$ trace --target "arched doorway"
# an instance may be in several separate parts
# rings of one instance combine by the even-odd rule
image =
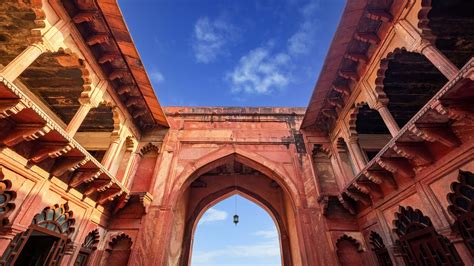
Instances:
[[[118,233],[109,241],[105,256],[102,258],[101,265],[106,265],[123,266],[128,265],[131,250],[132,242],[131,237],[123,233]]]
[[[191,265],[219,265],[231,263],[241,265],[281,265],[281,257],[280,236],[274,219],[270,213],[252,200],[247,199],[248,196],[239,191],[228,194],[224,199],[214,205],[209,207],[196,222],[191,243],[192,252],[190,261]],[[238,214],[239,219],[238,223],[234,225],[234,214]]]
[[[8,247],[5,251],[0,261],[0,265],[60,265],[61,261],[66,249],[66,245],[71,241],[70,237],[74,230],[75,219],[73,217],[73,213],[69,208],[68,203],[61,205],[56,204],[53,206],[44,208],[43,211],[35,215],[31,224],[26,231],[17,234],[10,243]]]
[[[355,239],[347,235],[343,235],[336,241],[337,257],[338,255],[339,264],[343,266],[345,265],[356,266],[360,266],[364,265],[363,259],[360,253],[363,251],[360,243]]]
[[[214,160],[208,160],[204,163],[197,162],[185,178],[178,177],[176,183],[181,184],[180,191],[175,194],[176,198],[171,198],[174,219],[170,244],[168,254],[168,263],[176,265],[189,265],[192,245],[192,237],[199,219],[206,210],[218,202],[235,194],[239,194],[257,204],[266,210],[274,220],[280,234],[280,241],[282,256],[282,265],[302,265],[301,257],[291,252],[300,250],[301,244],[298,229],[299,225],[295,210],[296,188],[281,175],[283,171],[276,165],[269,167],[269,163],[262,160],[254,160],[253,155],[247,156],[237,153],[231,153],[220,156],[216,155]],[[189,170],[184,169],[184,174]]]

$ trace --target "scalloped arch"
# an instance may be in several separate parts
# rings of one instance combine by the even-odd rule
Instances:
[[[387,54],[387,56],[380,61],[379,69],[377,70],[375,82],[375,93],[378,101],[379,101],[384,104],[388,104],[389,100],[384,90],[384,81],[386,74],[387,69],[388,71],[389,64],[397,55],[407,51],[406,48],[402,47],[403,48],[397,48]]]
[[[361,107],[369,104],[365,101],[362,101],[355,103],[353,108],[350,111],[348,124],[349,128],[349,133],[352,135],[357,135],[356,124],[358,115]]]
[[[460,170],[458,176],[458,181],[453,182],[451,185],[451,191],[447,196],[448,202],[451,204],[447,207],[450,214],[457,218],[467,214],[474,211],[474,174],[470,172]]]
[[[369,241],[372,246],[372,250],[375,250],[382,249],[386,248],[382,238],[377,232],[373,231],[371,231],[369,237]]]
[[[128,241],[130,246],[130,248],[133,243],[133,242],[130,236],[122,232],[118,232],[110,236],[110,240],[108,241],[108,245],[106,249],[108,251],[112,251],[117,244],[122,241]]]
[[[94,250],[97,249],[97,246],[99,242],[100,236],[98,229],[95,229],[90,232],[89,233],[84,240],[83,244],[82,242],[82,247],[90,250]]]
[[[54,206],[44,208],[42,212],[35,215],[33,219],[32,224],[39,226],[54,232],[68,236],[74,232],[74,228],[75,220],[73,217],[73,212],[69,208],[67,201],[66,203],[61,205],[57,204],[53,205]]]
[[[0,226],[4,226],[8,224],[10,222],[8,217],[15,208],[16,206],[17,205],[13,202],[16,198],[16,192],[11,190],[12,184],[11,180],[5,179],[4,180],[4,175],[2,170],[0,167]]]
[[[466,246],[474,257],[474,174],[470,172],[460,170],[458,176],[458,180],[451,184],[451,192],[447,196],[449,204],[448,209],[449,213],[456,218],[452,228],[460,234]]]
[[[399,237],[404,236],[412,232],[423,229],[428,227],[432,227],[433,225],[430,218],[426,216],[418,209],[414,209],[409,206],[407,207],[399,206],[399,211],[394,214],[396,218],[393,222],[394,226],[394,231]]]
[[[418,27],[421,31],[421,34],[424,39],[431,41],[433,41],[436,37],[429,26],[429,14],[432,8],[432,0],[422,0],[421,3],[421,8],[417,15],[418,17]]]
[[[143,156],[148,153],[151,152],[159,153],[159,147],[154,144],[150,142],[150,143],[147,144],[140,149],[140,155]]]
[[[342,241],[348,241],[352,243],[356,248],[358,252],[363,252],[363,247],[361,243],[356,239],[351,236],[347,235],[348,234],[343,234],[343,235],[339,237],[336,241],[336,247]]]

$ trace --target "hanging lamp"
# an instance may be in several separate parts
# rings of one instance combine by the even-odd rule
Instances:
[[[234,211],[235,215],[233,217],[233,222],[235,225],[236,227],[239,222],[239,216],[237,214],[237,197],[235,194],[235,213]],[[235,189],[237,189],[236,182],[236,175],[234,175],[234,185]]]
[[[233,217],[233,221],[236,226],[239,222],[239,217],[236,213]]]

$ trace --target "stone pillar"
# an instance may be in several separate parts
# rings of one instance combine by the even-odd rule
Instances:
[[[22,230],[17,228],[14,228],[13,226],[11,227],[5,228],[1,231],[0,238],[0,254],[4,254],[4,253],[8,247],[15,236],[20,233],[27,229]]]
[[[81,105],[76,113],[72,119],[69,123],[66,129],[66,131],[70,136],[74,136],[77,131],[80,127],[92,107],[90,103],[85,103],[81,104]]]
[[[350,152],[357,170],[359,172],[364,168],[367,163],[367,162],[363,154],[363,152],[358,142],[358,136],[356,135],[351,135],[349,138],[348,142],[349,146],[349,152]],[[357,175],[357,174],[358,173],[354,174]]]
[[[126,149],[121,161],[121,163],[117,171],[116,177],[121,183],[125,185],[127,184],[130,177],[130,175],[132,168],[135,168],[136,163],[138,155],[137,156],[136,150],[137,146],[138,146],[135,140],[130,138],[126,140]]]
[[[97,86],[94,86],[89,90],[81,92],[81,96],[78,100],[81,105],[72,119],[67,126],[66,131],[70,136],[74,136],[77,131],[83,123],[89,112],[93,108],[97,108],[102,101],[105,92],[107,88],[107,81],[100,81]]]
[[[386,105],[379,102],[375,107],[375,108],[379,113],[388,129],[393,137],[395,137],[398,133],[400,129],[397,123],[390,112]]]
[[[129,169],[128,167],[126,174],[125,172],[126,179],[123,183],[125,187],[129,189],[129,191],[132,187],[132,185],[135,175],[136,172],[140,163],[141,157],[140,153],[137,151],[135,151],[131,153],[130,164]]]
[[[443,54],[429,41],[423,38],[420,34],[419,30],[407,20],[402,19],[398,21],[395,25],[395,30],[402,38],[408,51],[413,51],[418,52],[422,54],[438,68],[443,75],[444,75],[450,80],[458,73],[459,69]],[[461,27],[463,25],[458,25]]]
[[[435,67],[444,75],[450,80],[455,77],[459,70],[448,58],[431,43],[425,40],[422,40],[422,43],[419,48],[419,52],[423,54],[428,60],[432,62]]]
[[[311,226],[315,224],[324,224],[325,216],[323,216],[317,208],[307,208],[298,210],[297,218],[301,228],[301,230],[298,234],[300,235],[299,238],[304,241],[300,244],[301,253],[291,254],[294,256],[301,256],[302,261],[302,265],[308,266],[319,265],[337,265],[337,257],[328,240],[326,228],[319,226]]]
[[[139,235],[144,239],[137,239],[136,242],[147,243],[151,244],[144,249],[145,255],[149,260],[155,263],[152,265],[169,265],[169,254],[168,254],[171,241],[179,241],[177,240],[171,240],[172,236],[172,231],[174,220],[174,212],[169,208],[162,206],[158,207],[150,207],[148,214],[143,218],[143,226],[139,229],[145,233]],[[132,253],[130,257],[129,264],[131,266],[138,266],[138,259],[132,259],[137,255],[132,248]]]
[[[123,140],[118,133],[119,132],[112,132],[111,138],[111,142],[107,151],[104,156],[102,160],[102,165],[107,169],[109,169],[112,164],[114,159],[116,155],[119,150],[120,145],[123,141]]]
[[[117,172],[121,164],[124,163],[123,158],[124,154],[125,156],[126,151],[124,148],[125,142],[125,138],[121,137],[119,141],[118,145],[112,158],[111,161],[110,165],[108,166],[108,170],[110,173],[111,174],[115,176],[117,175]]]
[[[75,262],[81,246],[81,243],[72,242],[68,244],[66,244],[65,251],[65,252],[61,260],[61,264],[59,265],[74,265]]]
[[[356,163],[354,161],[351,157],[349,153],[349,148],[345,139],[342,138],[337,140],[336,144],[335,149],[337,152],[337,157],[339,161],[340,165],[340,168],[343,175],[342,176],[344,177],[341,183],[343,187],[354,178],[355,174]]]
[[[26,69],[43,53],[47,50],[42,43],[37,43],[28,46],[25,50],[21,53],[6,66],[0,71],[0,75],[2,75],[6,79],[12,82]]]

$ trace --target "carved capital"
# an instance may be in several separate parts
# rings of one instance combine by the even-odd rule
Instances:
[[[377,100],[373,106],[373,110],[374,109],[378,111],[380,111],[382,109],[386,109],[388,105],[388,97],[385,101],[385,99],[377,99]]]
[[[358,142],[359,138],[357,134],[353,133],[349,135],[348,142],[350,144],[358,144]]]
[[[421,54],[425,51],[425,49],[430,47],[434,45],[429,41],[425,39],[419,39],[419,41],[413,46],[412,50]]]

